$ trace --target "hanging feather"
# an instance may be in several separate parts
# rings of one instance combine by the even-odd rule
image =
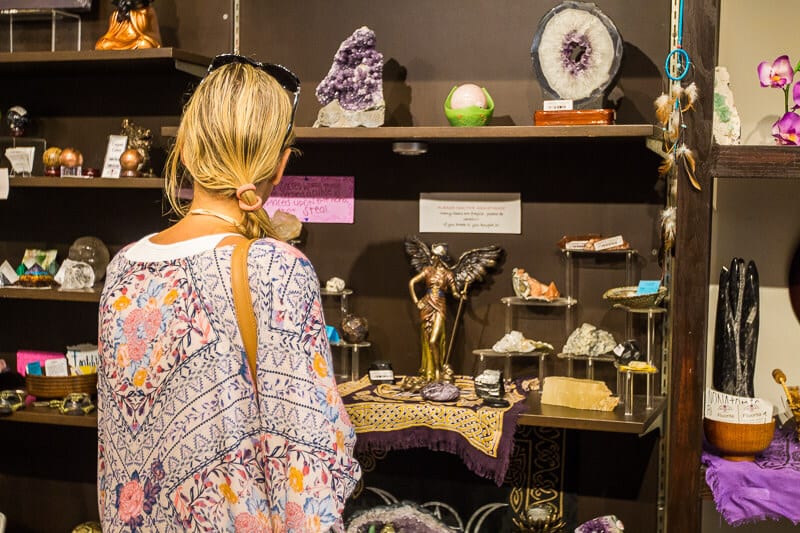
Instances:
[[[675,156],[674,151],[669,151],[665,156],[660,165],[658,169],[659,175],[663,177],[669,174],[672,170],[674,166],[675,160]]]
[[[692,185],[698,191],[702,190],[702,188],[697,180],[695,176],[696,166],[695,158],[693,152],[683,144],[678,146],[676,152],[676,156],[682,160],[684,164],[684,168],[686,171]]]
[[[661,211],[660,218],[661,222],[662,236],[666,248],[671,249],[674,243],[676,230],[676,207],[668,207]]]
[[[655,113],[658,120],[661,124],[665,126],[672,111],[673,101],[667,94],[663,93],[654,101],[655,109]]]
[[[682,131],[682,116],[679,107],[675,106],[669,118],[669,120],[664,131],[666,141],[671,145],[676,143]]]
[[[693,82],[684,89],[684,94],[686,97],[686,103],[682,107],[682,111],[686,111],[693,108],[695,103],[699,96],[699,91],[695,83]]]

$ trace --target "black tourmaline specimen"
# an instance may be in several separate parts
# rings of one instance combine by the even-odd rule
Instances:
[[[735,396],[754,397],[754,380],[759,322],[759,280],[755,263],[751,260],[746,267],[743,258],[733,258],[730,269],[723,267],[720,274],[719,291],[716,319],[713,379],[713,385],[716,390]]]

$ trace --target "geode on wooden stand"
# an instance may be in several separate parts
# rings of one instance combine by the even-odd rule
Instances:
[[[759,325],[759,278],[755,263],[751,260],[745,268],[744,259],[734,257],[729,268],[723,267],[720,274],[719,291],[716,317],[713,380],[714,388],[721,392],[737,396],[754,397],[754,375]]]

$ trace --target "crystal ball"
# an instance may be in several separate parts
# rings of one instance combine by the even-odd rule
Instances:
[[[453,92],[450,101],[450,105],[451,109],[461,109],[473,106],[481,108],[487,108],[487,102],[486,97],[483,91],[478,85],[468,83],[460,86]]]
[[[75,240],[69,249],[68,258],[74,261],[80,261],[89,264],[93,269],[95,276],[95,282],[102,280],[104,278],[106,269],[110,260],[109,250],[106,246],[99,238],[91,236],[84,236]]]

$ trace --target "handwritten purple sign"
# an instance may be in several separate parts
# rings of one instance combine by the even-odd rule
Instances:
[[[354,176],[284,176],[278,186],[274,190],[265,204],[267,211],[271,213],[276,210],[280,210],[294,214],[303,222],[330,223],[353,223],[354,215]]]

